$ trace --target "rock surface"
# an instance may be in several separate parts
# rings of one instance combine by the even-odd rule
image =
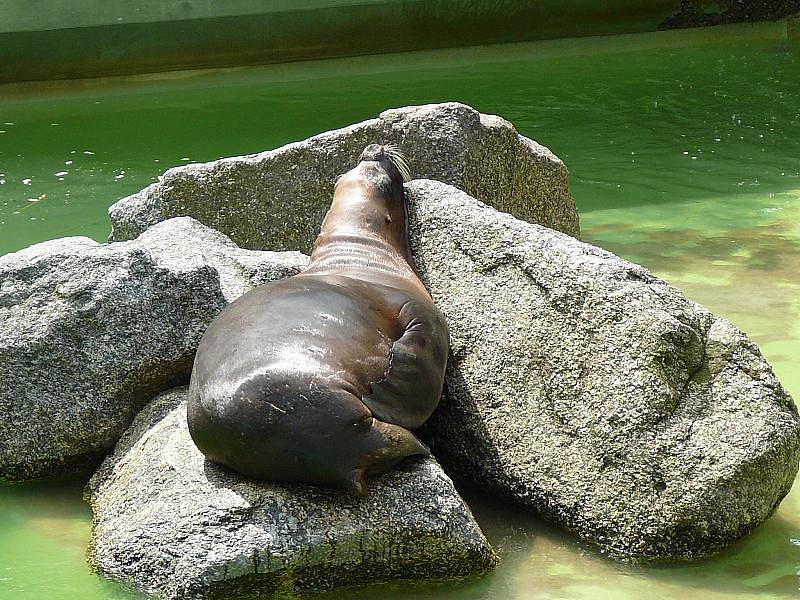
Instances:
[[[187,381],[196,347],[209,322],[225,305],[256,284],[294,274],[304,267],[308,258],[299,253],[254,252],[237,248],[228,238],[187,217],[158,224],[135,241],[105,245],[83,237],[52,240],[0,258],[0,474],[1,479],[24,480],[88,467],[114,444],[140,408],[156,393]]]
[[[95,514],[89,560],[104,574],[165,598],[232,597],[326,589],[337,586],[403,579],[445,579],[483,572],[493,567],[497,558],[452,483],[433,459],[408,460],[395,470],[371,481],[369,498],[359,499],[339,490],[311,486],[267,484],[241,478],[233,472],[206,461],[189,436],[186,420],[185,388],[177,388],[155,399],[140,413],[115,450],[91,480],[87,492]]]
[[[791,487],[799,465],[800,425],[794,404],[755,345],[736,327],[687,299],[676,289],[640,267],[568,236],[500,213],[455,189],[434,181],[413,181],[407,186],[410,208],[412,247],[424,280],[447,319],[452,334],[445,397],[422,434],[449,473],[511,498],[614,552],[643,557],[685,557],[713,553],[767,518]]]
[[[496,208],[575,236],[579,234],[578,213],[568,190],[568,170],[550,150],[517,133],[510,122],[496,116],[484,115],[461,103],[444,103],[384,111],[378,118],[326,133],[264,153],[169,169],[159,182],[113,205],[109,210],[112,226],[112,239],[123,240],[137,236],[149,226],[171,217],[188,215],[230,236],[240,246],[253,249],[309,251],[330,204],[335,178],[352,168],[368,143],[396,143],[405,155],[414,177],[434,179],[454,185]]]

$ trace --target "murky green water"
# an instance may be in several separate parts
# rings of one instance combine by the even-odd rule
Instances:
[[[697,31],[423,53],[113,81],[0,87],[0,254],[52,237],[83,234],[103,240],[109,229],[104,210],[113,200],[138,190],[171,165],[258,151],[369,117],[387,107],[455,99],[509,118],[524,133],[551,147],[570,166],[572,191],[582,212],[583,238],[642,264],[682,288],[687,295],[737,323],[757,341],[790,391],[800,399],[800,184],[800,40],[786,39],[779,24],[752,29]],[[715,559],[684,565],[648,567],[614,563],[578,541],[512,507],[468,494],[476,515],[504,559],[497,571],[486,579],[443,586],[389,589],[401,597],[460,598],[786,598],[800,595],[800,485],[765,525]],[[77,483],[0,487],[0,599],[131,598],[131,594],[90,574],[83,561],[91,519]],[[381,598],[388,590],[373,588],[347,598]]]

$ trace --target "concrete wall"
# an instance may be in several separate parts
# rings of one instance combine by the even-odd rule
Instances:
[[[262,14],[367,4],[382,4],[381,0],[163,0],[5,0],[0,4],[3,14],[0,18],[0,32],[53,30],[108,25],[219,18]]]
[[[681,0],[173,0],[4,0],[0,2],[0,82],[89,77],[193,68],[267,63],[421,49],[655,30],[680,10]],[[691,0],[699,7],[706,0]]]

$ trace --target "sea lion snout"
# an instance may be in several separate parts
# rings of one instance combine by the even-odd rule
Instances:
[[[410,170],[404,157],[397,146],[393,144],[369,144],[362,152],[359,158],[359,163],[368,162],[374,162],[383,165],[387,172],[393,172],[397,175],[404,181],[410,180]]]
[[[359,162],[368,161],[379,161],[386,156],[384,146],[377,144],[368,144],[362,152],[359,158]]]

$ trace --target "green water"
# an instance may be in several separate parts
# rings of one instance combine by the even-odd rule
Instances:
[[[756,340],[793,396],[800,398],[800,276],[800,41],[787,36],[781,24],[707,31],[694,31],[479,48],[94,82],[0,87],[0,254],[58,235],[89,235],[102,240],[109,230],[105,209],[111,202],[148,184],[168,166],[263,150],[372,116],[387,107],[456,99],[511,119],[521,132],[551,147],[570,167],[572,191],[581,211],[584,239],[640,263],[682,288],[687,295],[737,323]],[[800,594],[800,485],[756,532],[713,559],[685,565],[638,566],[610,561],[589,546],[508,505],[466,493],[478,519],[503,559],[496,572],[483,580],[436,586],[388,588],[400,597],[461,598],[789,598]],[[91,574],[83,561],[90,528],[90,512],[80,499],[81,482],[0,487],[0,599],[130,598],[132,594]],[[336,594],[332,597],[381,598],[390,590],[371,588],[357,594]]]

